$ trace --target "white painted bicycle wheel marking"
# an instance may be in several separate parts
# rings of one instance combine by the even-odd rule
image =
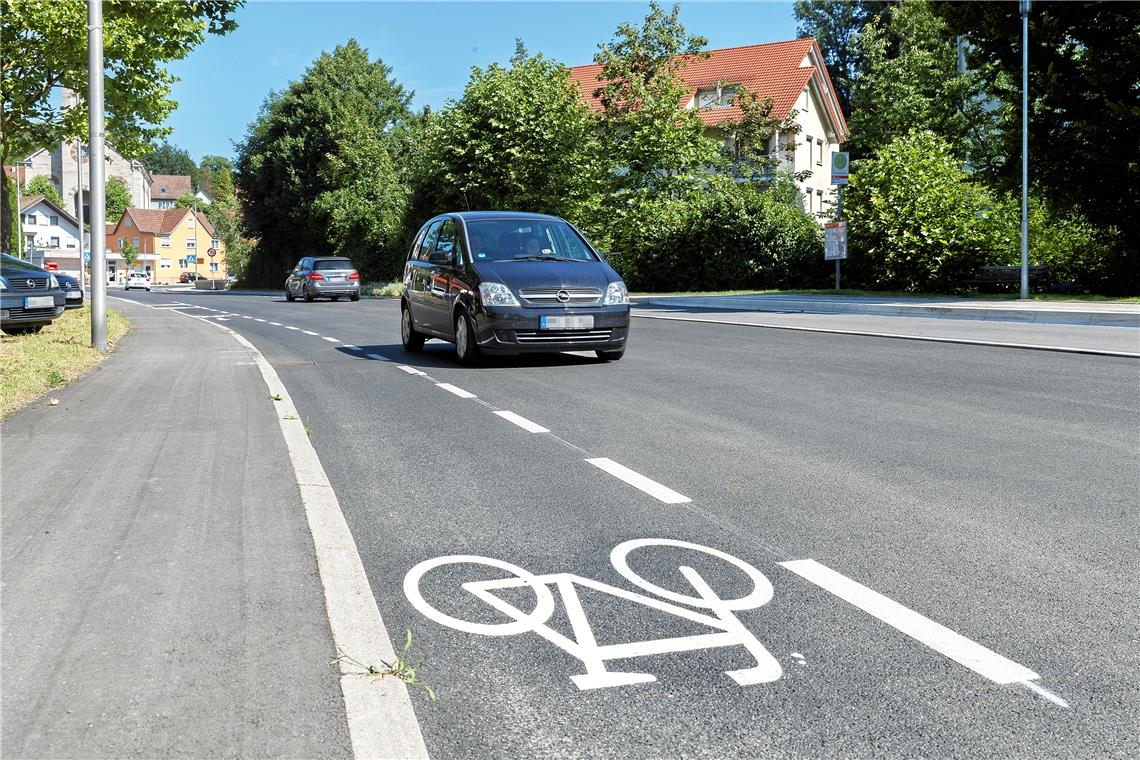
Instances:
[[[437,386],[461,398],[469,399],[470,398],[476,398],[476,395],[469,392],[463,389],[448,383],[437,383]]]
[[[496,411],[493,413],[531,433],[545,433],[550,432],[550,430],[517,414],[509,411]]]
[[[1030,681],[1039,678],[1038,674],[935,622],[813,560],[809,559],[780,563],[780,565],[951,659],[969,668],[999,685]]]
[[[423,375],[426,374],[419,370],[409,366],[403,365],[398,365],[398,369],[412,375]]]
[[[593,458],[584,460],[589,463],[667,504],[691,502],[689,498],[626,467],[607,458]]]
[[[610,556],[620,558],[623,567],[615,566],[623,576],[648,589],[658,588],[633,573],[623,561],[633,548],[664,546],[687,548],[721,558],[742,569],[753,581],[757,589],[743,599],[722,600],[697,571],[683,566],[680,571],[696,592],[696,596],[672,595],[691,606],[681,606],[571,573],[558,573],[536,576],[523,569],[500,560],[469,555],[442,557],[418,564],[405,576],[404,591],[414,607],[430,619],[458,630],[485,635],[503,636],[533,632],[581,661],[587,672],[569,677],[581,690],[655,682],[652,673],[608,672],[605,663],[610,660],[742,645],[756,660],[756,666],[725,673],[742,686],[779,680],[783,668],[732,613],[748,604],[759,606],[771,598],[771,586],[759,571],[735,557],[699,545],[665,539],[643,539],[618,545]],[[712,633],[605,645],[598,644],[576,588],[583,587],[704,625],[716,632]],[[418,587],[426,572],[448,564],[486,564],[510,572],[516,577],[463,583],[461,587],[514,622],[503,624],[474,623],[448,616],[427,603]],[[527,586],[535,593],[537,602],[534,611],[528,613],[495,595],[492,591]],[[554,587],[562,600],[574,634],[572,639],[546,625],[554,610],[553,598],[548,587]],[[713,611],[711,615],[693,610],[693,606]]]
[[[634,585],[651,593],[681,604],[710,608],[707,596],[695,597],[679,594],[660,587],[637,575],[628,565],[628,555],[633,550],[658,546],[666,546],[687,549],[707,554],[730,563],[744,572],[753,584],[753,590],[743,598],[730,600],[718,599],[718,606],[732,610],[752,609],[763,605],[772,599],[774,592],[770,582],[758,569],[738,558],[715,549],[684,541],[668,539],[634,539],[618,545],[611,551],[610,560],[616,571]],[[681,568],[682,574],[688,568]]]

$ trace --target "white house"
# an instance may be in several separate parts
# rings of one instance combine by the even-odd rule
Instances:
[[[736,86],[743,86],[763,99],[771,97],[773,104],[772,116],[783,122],[792,114],[799,131],[794,136],[794,151],[786,150],[793,133],[783,131],[772,137],[768,152],[783,159],[786,167],[796,173],[812,172],[798,183],[806,210],[823,220],[835,202],[835,189],[830,183],[830,153],[838,151],[847,137],[847,126],[819,47],[814,37],[787,41],[712,50],[705,59],[688,59],[680,71],[680,76],[688,92],[680,107],[698,109],[703,122],[715,133],[719,124],[742,118],[741,108],[732,104]],[[594,114],[603,110],[600,98],[593,97],[595,91],[602,83],[597,79],[602,67],[595,64],[571,68],[572,78],[578,83],[583,99]]]
[[[34,195],[23,198],[21,210],[25,257],[37,265],[53,271],[59,271],[78,277],[80,273],[81,257],[78,223],[75,218],[44,196]]]

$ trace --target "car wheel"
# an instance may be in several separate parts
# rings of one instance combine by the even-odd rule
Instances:
[[[455,327],[455,336],[456,354],[460,363],[469,366],[477,364],[480,359],[480,351],[475,338],[475,332],[470,320],[465,311],[460,310],[456,316]]]
[[[285,300],[288,302],[293,302],[296,298],[292,295],[291,291],[286,288],[284,292],[285,294]]]
[[[349,299],[353,302],[357,302],[361,299],[359,294],[352,294]]]
[[[616,350],[599,350],[595,351],[597,358],[608,361],[615,361],[619,360],[623,357],[625,350],[624,348]]]
[[[304,286],[302,293],[304,301],[311,303],[314,299],[307,286]]]
[[[401,337],[404,350],[408,352],[419,352],[422,348],[425,340],[425,336],[415,330],[409,307],[405,306],[401,309]]]

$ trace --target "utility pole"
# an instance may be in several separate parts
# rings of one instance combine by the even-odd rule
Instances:
[[[90,225],[92,232],[92,346],[102,353],[107,353],[106,276],[107,268],[105,244],[105,187],[104,182],[105,160],[103,25],[102,0],[88,0],[88,64],[89,86],[88,90],[90,163]]]
[[[1021,220],[1021,267],[1020,298],[1025,299],[1029,298],[1028,257],[1028,95],[1028,20],[1032,0],[1020,0],[1020,12],[1022,19],[1022,61],[1023,65],[1022,80],[1022,187]]]

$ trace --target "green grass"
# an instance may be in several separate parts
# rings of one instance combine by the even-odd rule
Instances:
[[[979,293],[951,295],[938,293],[922,293],[891,291],[873,291],[854,289],[801,289],[799,290],[746,290],[647,292],[630,293],[634,297],[675,296],[725,296],[758,294],[769,295],[800,295],[861,296],[903,298],[970,298],[1000,300],[1018,300],[1018,293],[979,294]],[[1140,303],[1140,296],[1128,297],[1113,297],[1091,294],[1062,295],[1049,293],[1050,294],[1030,294],[1029,300],[1048,301],[1081,302]]]
[[[89,304],[81,309],[68,311],[38,333],[4,334],[0,339],[0,362],[4,369],[0,376],[0,419],[5,418],[52,390],[69,384],[106,357],[90,345],[91,321]],[[111,348],[129,330],[130,322],[116,311],[108,310],[108,344]]]

